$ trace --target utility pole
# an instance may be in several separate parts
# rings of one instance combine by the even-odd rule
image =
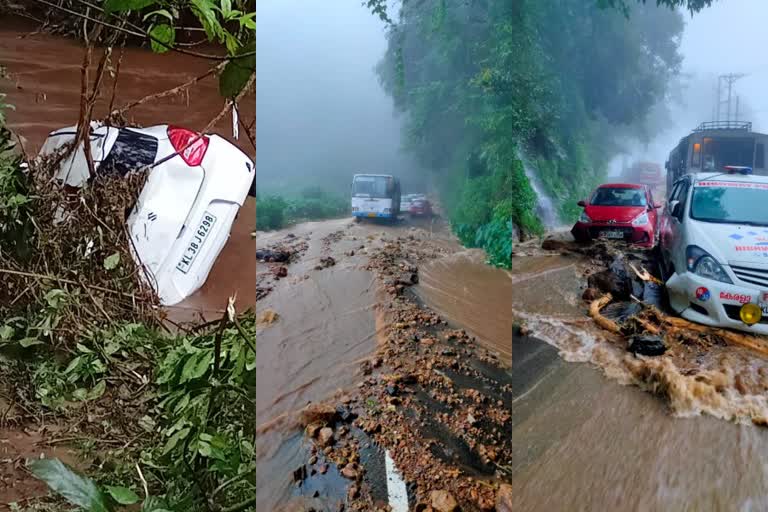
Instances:
[[[740,96],[737,95],[736,98],[735,120],[736,121],[738,122],[739,118],[739,104]]]
[[[732,116],[733,84],[739,79],[747,75],[740,73],[731,73],[726,75],[720,75],[718,78],[718,84],[717,117],[717,121],[721,121],[721,107],[724,103],[726,106],[726,121],[732,121]],[[727,99],[723,100],[722,96],[723,92],[723,85],[727,85]]]

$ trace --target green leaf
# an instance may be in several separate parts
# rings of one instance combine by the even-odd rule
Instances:
[[[118,504],[123,505],[131,505],[137,503],[140,499],[138,495],[134,492],[126,487],[114,486],[106,486],[106,490],[110,495]]]
[[[74,371],[80,365],[82,360],[81,356],[78,356],[73,359],[65,370],[64,373],[65,375],[70,373]]]
[[[78,401],[86,401],[86,400],[88,396],[88,392],[89,391],[84,388],[77,388],[72,394],[73,399],[77,400]]]
[[[213,359],[213,355],[212,351],[205,351],[189,358],[186,362],[182,371],[181,383],[187,382],[202,377],[208,369]]]
[[[107,270],[111,270],[116,269],[120,262],[120,254],[116,252],[109,256],[104,260],[104,268]]]
[[[167,24],[158,24],[151,28],[149,33],[152,38],[151,45],[153,52],[158,53],[163,53],[169,51],[173,46],[175,42],[175,29],[171,26]]]
[[[105,12],[109,14],[114,12],[133,11],[140,10],[156,3],[156,0],[105,0],[104,7]]]
[[[256,23],[255,19],[256,13],[252,12],[240,17],[239,21],[241,27],[251,30],[256,30]]]
[[[19,341],[19,345],[23,348],[28,348],[32,346],[45,344],[44,343],[44,342],[36,338],[32,337],[25,337]]]
[[[87,394],[87,400],[95,400],[101,397],[105,393],[106,389],[106,383],[104,380],[100,380]]]
[[[39,479],[43,481],[54,491],[63,497],[70,503],[83,508],[91,512],[111,512],[105,496],[91,479],[81,476],[57,459],[44,459],[32,462],[29,467],[33,474]]]
[[[7,341],[11,339],[14,335],[16,330],[12,327],[8,325],[2,325],[4,326],[0,326],[0,340]]]
[[[228,62],[220,76],[219,83],[219,88],[221,96],[229,98],[234,98],[241,92],[248,82],[256,67],[256,57],[252,54],[255,50],[255,41],[250,44],[243,47],[236,54],[241,55],[251,54],[247,56],[234,58]]]
[[[173,16],[168,10],[164,9],[160,9],[151,12],[147,14],[143,17],[144,22],[145,21],[150,17],[154,15],[164,16],[165,17],[170,20],[172,24],[174,20]]]
[[[163,455],[168,453],[175,448],[179,441],[186,438],[190,432],[191,428],[185,428],[180,430],[171,436],[166,443],[163,450]]]

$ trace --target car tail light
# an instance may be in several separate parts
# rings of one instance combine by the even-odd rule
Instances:
[[[173,147],[180,155],[187,165],[192,166],[198,166],[202,161],[206,153],[209,143],[208,137],[187,129],[172,126],[168,126],[167,132],[171,143]]]

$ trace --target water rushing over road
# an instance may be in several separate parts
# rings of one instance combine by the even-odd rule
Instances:
[[[515,282],[513,317],[526,325],[527,336],[517,335],[513,341],[515,386],[513,406],[513,466],[514,510],[527,511],[552,510],[764,510],[768,505],[768,430],[748,424],[750,416],[765,410],[759,391],[768,361],[736,347],[692,347],[689,357],[635,358],[628,354],[620,342],[595,327],[587,316],[580,296],[586,281],[581,274],[588,263],[576,256],[534,255],[514,259],[511,279]],[[657,389],[668,401],[636,387],[652,388],[647,376],[658,375]],[[714,417],[743,419],[740,425]]]
[[[77,123],[80,105],[80,77],[83,49],[78,42],[35,32],[36,27],[24,19],[5,16],[0,22],[0,63],[9,76],[0,80],[0,92],[9,94],[5,101],[16,108],[7,112],[8,127],[23,138],[25,150],[32,156],[37,152],[50,131]],[[231,294],[237,293],[237,308],[241,310],[254,307],[255,259],[255,242],[250,235],[255,227],[255,205],[250,197],[240,212],[229,240],[203,288],[187,301],[171,309],[170,316],[180,321],[195,320],[202,314],[209,320],[221,315]],[[138,48],[127,48],[124,54],[118,77],[114,104],[116,108],[149,95],[170,89],[206,72],[210,65],[210,61],[171,52],[162,55]],[[192,129],[202,130],[223,108],[224,100],[219,96],[217,80],[210,77],[190,87],[188,93],[148,102],[129,112],[128,120],[145,126],[155,124],[176,124]],[[95,119],[105,114],[109,107],[113,82],[107,77],[94,113]],[[231,118],[227,115],[214,129],[223,136],[232,135]],[[241,130],[240,138],[235,143],[253,158],[255,150]],[[241,108],[241,116],[246,125],[253,119],[253,108]],[[254,105],[254,99],[253,94],[244,100],[244,105]],[[98,51],[94,56],[93,77],[99,56]],[[116,49],[114,64],[120,54]]]

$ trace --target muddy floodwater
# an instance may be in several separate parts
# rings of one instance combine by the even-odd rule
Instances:
[[[749,424],[748,418],[764,409],[764,398],[751,394],[749,386],[738,382],[745,375],[757,382],[768,361],[735,347],[712,347],[698,355],[687,368],[675,367],[676,362],[658,363],[632,358],[588,319],[581,294],[586,285],[581,274],[583,261],[575,256],[537,254],[513,259],[513,318],[526,325],[526,336],[518,334],[514,339],[513,374],[517,376],[513,406],[514,464],[513,468],[514,510],[765,510],[768,504],[768,429]],[[673,389],[664,391],[672,399],[664,400],[640,387],[633,370],[643,364],[662,375]],[[710,392],[710,378],[721,382],[711,386],[717,392]]]
[[[23,138],[25,151],[32,156],[37,152],[50,131],[77,124],[80,104],[80,77],[83,49],[78,42],[35,32],[35,25],[24,19],[6,16],[0,19],[0,62],[9,76],[0,80],[0,92],[9,94],[4,102],[14,105],[15,109],[7,112],[8,127]],[[229,240],[203,288],[183,303],[171,309],[170,316],[178,321],[193,321],[203,317],[210,320],[222,314],[229,296],[236,293],[238,310],[254,307],[255,259],[255,241],[250,237],[255,228],[255,206],[252,198],[248,198],[246,205],[240,211]],[[124,53],[115,89],[114,109],[130,102],[177,86],[205,73],[210,65],[210,61],[171,52],[161,55],[137,48],[127,48]],[[145,126],[156,124],[174,124],[197,130],[203,129],[224,108],[224,100],[219,96],[217,79],[210,77],[197,83],[185,94],[147,103],[128,113],[129,121]],[[231,116],[226,116],[213,130],[229,139],[253,158],[255,150],[241,129],[239,140],[232,140]],[[108,111],[114,81],[107,79],[93,117],[98,118]],[[241,109],[241,117],[247,126],[253,119],[254,96],[250,95],[243,103],[252,107]],[[113,61],[115,65],[120,52],[116,48]],[[92,77],[99,57],[96,52]]]
[[[258,302],[257,313],[261,321],[257,328],[257,403],[258,509],[272,510],[281,505],[314,507],[318,510],[326,510],[311,499],[317,488],[294,483],[293,472],[309,459],[309,447],[298,424],[299,412],[309,404],[333,400],[353,391],[365,377],[360,370],[360,363],[374,354],[386,326],[377,305],[382,301],[373,273],[365,268],[369,256],[387,240],[408,236],[417,227],[424,230],[447,255],[427,262],[418,262],[420,281],[413,289],[425,304],[436,309],[445,319],[475,335],[481,343],[511,360],[511,320],[504,310],[509,311],[510,275],[506,272],[487,267],[481,254],[461,249],[443,224],[408,220],[397,226],[374,223],[357,224],[348,219],[304,223],[284,230],[257,234],[257,245],[261,249],[283,242],[295,245],[306,244],[306,248],[294,262],[286,264],[287,274],[274,284],[271,292]],[[345,497],[345,479],[335,482],[331,476],[319,493],[324,498]],[[326,268],[317,268],[322,258],[333,257],[336,263]],[[268,264],[256,264],[259,275],[271,272]]]
[[[419,283],[415,291],[429,306],[454,323],[476,336],[479,342],[487,348],[498,353],[502,360],[509,366],[512,362],[512,349],[509,336],[512,331],[512,318],[508,311],[513,291],[513,280],[510,272],[488,266],[485,262],[485,254],[479,250],[462,251],[453,255],[430,262],[421,267]]]

